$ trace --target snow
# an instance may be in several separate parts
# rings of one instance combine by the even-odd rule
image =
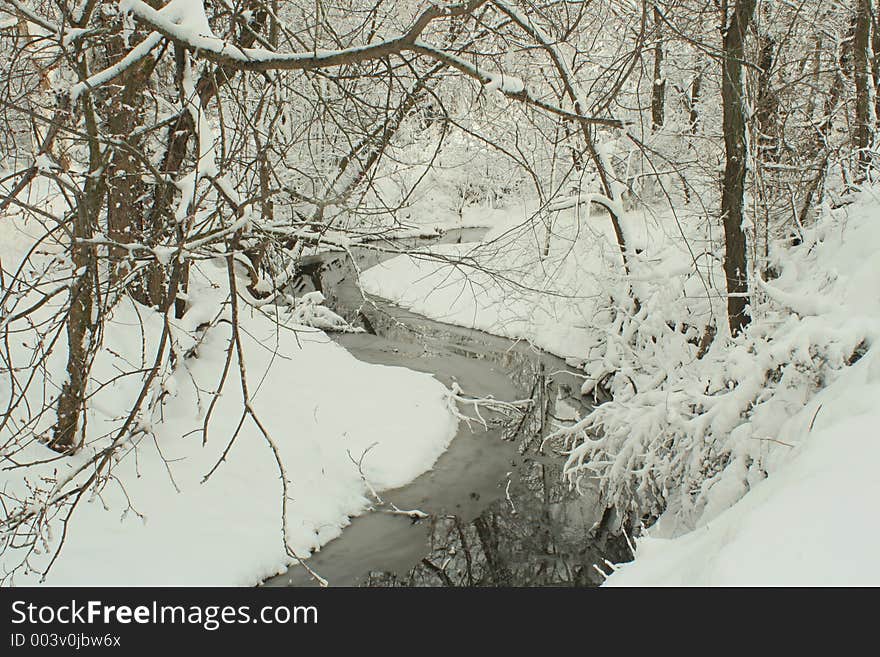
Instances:
[[[29,118],[14,108],[5,153],[15,164],[0,188],[36,177],[26,192],[31,224],[19,218],[15,198],[0,222],[0,326],[5,330],[0,390],[0,498],[8,522],[20,510],[55,513],[66,485],[86,479],[91,456],[108,453],[106,476],[78,505],[68,533],[59,513],[27,554],[0,535],[0,578],[23,560],[42,570],[62,541],[65,547],[47,583],[253,583],[292,562],[284,542],[304,556],[334,536],[383,489],[403,483],[429,468],[455,432],[458,386],[448,391],[429,376],[359,363],[321,331],[356,331],[315,291],[296,298],[291,289],[299,258],[332,249],[394,250],[393,237],[438,235],[445,228],[487,226],[483,242],[423,246],[365,272],[363,289],[427,316],[523,341],[564,357],[583,374],[582,392],[598,403],[582,417],[557,418],[568,484],[588,483],[619,511],[620,526],[635,527],[635,562],[613,567],[607,585],[877,584],[877,478],[880,309],[880,197],[877,186],[860,182],[869,159],[849,130],[850,88],[824,117],[809,90],[834,84],[836,53],[813,47],[815,22],[828,26],[828,44],[845,37],[849,16],[813,2],[814,21],[773,9],[762,20],[796,45],[792,59],[773,68],[815,61],[803,94],[793,82],[769,94],[803,118],[751,150],[745,194],[750,324],[741,335],[728,333],[718,181],[723,152],[717,84],[693,43],[708,35],[702,28],[657,42],[656,72],[646,76],[622,60],[633,24],[652,20],[636,3],[599,3],[591,18],[564,25],[544,11],[524,11],[506,0],[488,4],[483,33],[464,5],[382,17],[379,33],[364,41],[345,6],[321,15],[313,49],[239,48],[230,34],[258,15],[202,0],[116,0],[87,21],[93,3],[82,1],[62,20],[53,10],[44,18],[15,0],[0,16],[0,29],[19,36],[23,80],[33,76],[36,107],[49,107],[66,88],[74,102],[159,52],[165,58],[145,83],[153,103],[141,130],[144,166],[162,156],[166,122],[181,112],[193,119],[194,147],[168,182],[181,194],[172,213],[178,224],[112,250],[103,212],[86,240],[103,255],[129,250],[126,266],[86,266],[62,240],[82,182],[105,174],[77,145],[83,112],[71,112],[61,133],[27,129]],[[78,455],[61,457],[46,449],[69,344],[58,308],[79,286],[77,276],[97,282],[109,312],[85,299],[84,308],[101,330],[76,338],[97,351],[87,402],[87,441]],[[266,94],[243,75],[246,71],[311,70],[386,58],[390,52],[414,54],[437,64],[427,77],[375,86],[364,69],[339,88],[326,76],[275,77]],[[151,258],[166,266],[188,262],[181,320],[124,299],[113,307],[118,281]],[[116,65],[77,74],[68,50],[91,50],[118,4],[123,50]],[[226,85],[203,107],[196,82],[216,67],[241,70],[241,84]],[[663,129],[646,120],[645,95],[668,83],[686,102],[667,102]],[[278,203],[254,191],[253,147],[267,155]],[[149,371],[158,370],[133,431],[117,431]],[[5,407],[25,375],[33,384],[19,407]],[[340,109],[328,125],[314,114],[316,103]],[[32,252],[22,278],[10,275],[25,252]],[[296,31],[298,18],[289,12],[276,18]],[[374,114],[382,99],[401,112]],[[458,14],[464,33],[442,27]],[[35,583],[38,575],[25,570],[15,582]],[[255,116],[259,121],[247,135],[237,130]],[[415,39],[424,30],[442,46]],[[798,41],[813,55],[797,57]]]
[[[880,333],[880,264],[876,256],[880,243],[880,207],[868,190],[850,206],[832,212],[805,234],[805,243],[784,253],[782,276],[772,284],[761,283],[773,304],[783,307],[782,322],[753,327],[769,333],[768,346],[798,354],[803,367],[821,368],[824,360],[833,361],[836,350],[845,361],[841,368],[821,370],[830,381],[799,404],[779,403],[754,410],[749,422],[742,424],[731,434],[731,443],[764,444],[767,453],[762,463],[770,475],[764,480],[747,482],[742,493],[720,485],[693,529],[683,531],[670,511],[636,543],[636,562],[621,566],[606,583],[613,586],[673,585],[792,585],[875,586],[880,584],[880,531],[873,520],[880,495],[880,479],[876,470],[880,457],[880,357],[876,344]],[[850,366],[852,346],[861,342],[865,353]]]
[[[362,283],[365,290],[432,319],[486,331],[500,336],[526,340],[538,347],[565,358],[582,358],[589,349],[594,333],[587,323],[593,313],[600,279],[620,268],[618,251],[608,215],[583,203],[570,212],[554,213],[553,238],[547,257],[542,256],[545,244],[544,230],[533,227],[528,219],[531,211],[515,208],[493,214],[498,222],[482,243],[437,246],[428,250],[426,256],[399,256],[364,272]],[[641,217],[630,217],[633,233],[637,233]]]
[[[196,352],[173,371],[164,371],[154,393],[167,395],[155,414],[137,419],[143,433],[132,436],[118,452],[106,487],[83,498],[70,523],[62,552],[45,581],[49,585],[252,585],[284,570],[292,561],[282,546],[281,481],[271,449],[252,421],[245,422],[226,459],[204,484],[201,480],[215,466],[239,422],[243,407],[236,364],[213,412],[206,444],[202,445],[202,423],[221,375],[230,336],[229,323],[219,322],[205,333],[203,325],[229,313],[223,306],[225,271],[221,261],[194,265],[188,297],[195,300],[186,316],[172,325],[176,353]],[[450,410],[447,389],[429,374],[360,362],[321,331],[293,324],[283,316],[278,326],[270,308],[250,309],[242,304],[242,337],[253,408],[278,447],[291,486],[287,516],[290,547],[303,557],[340,534],[350,518],[370,508],[369,490],[352,460],[370,449],[361,466],[370,486],[379,491],[401,486],[431,467],[455,434],[457,421]],[[90,443],[78,455],[22,470],[0,470],[0,487],[10,496],[30,485],[42,485],[41,476],[59,482],[74,474],[76,467],[107,442],[101,437],[114,427],[140,387],[140,377],[114,377],[120,371],[151,362],[163,319],[155,312],[126,299],[112,311],[93,371],[94,380],[106,382],[92,397],[88,421]],[[29,227],[11,216],[2,223],[3,265],[10,268],[30,246]],[[63,532],[57,517],[50,535],[29,562],[37,569],[45,567]],[[58,456],[36,441],[16,457],[34,461]],[[25,556],[18,550],[6,549],[0,567],[5,573]],[[38,574],[16,573],[14,584],[38,584]],[[49,368],[63,368],[64,344],[58,344]],[[312,313],[320,313],[320,299],[313,295],[306,301]],[[25,363],[32,353],[24,344],[17,353]],[[35,435],[48,429],[46,425],[34,428]],[[0,404],[8,393],[0,388]]]
[[[364,289],[434,318],[524,340],[584,364],[588,390],[600,372],[611,372],[614,401],[602,405],[567,432],[602,427],[602,438],[574,440],[568,468],[572,481],[601,474],[607,493],[622,500],[638,485],[666,500],[667,507],[660,520],[635,541],[636,561],[616,566],[606,585],[880,585],[880,530],[872,520],[880,492],[876,465],[880,460],[880,355],[875,347],[880,331],[880,205],[869,189],[850,205],[827,211],[813,226],[803,230],[799,246],[776,245],[772,259],[782,274],[772,281],[759,280],[752,304],[754,321],[742,338],[717,337],[705,358],[696,359],[697,330],[691,341],[655,321],[685,321],[696,327],[714,312],[723,317],[723,300],[706,293],[702,280],[723,280],[715,266],[696,275],[687,255],[675,247],[674,233],[660,230],[670,217],[624,216],[624,227],[630,245],[631,284],[644,305],[637,329],[650,338],[643,343],[621,340],[608,325],[602,298],[618,298],[614,271],[621,268],[606,214],[595,210],[577,215],[582,199],[560,199],[549,252],[541,255],[545,235],[517,228],[516,211],[481,244],[437,247],[420,257],[401,256],[364,272]],[[699,236],[686,222],[681,229],[696,244]],[[553,298],[541,293],[566,291],[570,298]],[[503,273],[507,281],[489,276],[482,268]],[[676,459],[662,456],[671,443]],[[638,349],[635,355],[621,354],[620,348]],[[587,358],[598,347],[599,358]]]
[[[636,540],[636,561],[619,567],[605,584],[611,586],[877,586],[880,582],[880,531],[873,520],[880,494],[877,464],[880,460],[880,361],[875,348],[790,422],[802,427],[820,407],[812,432],[802,430],[802,443],[791,449],[786,464],[713,520],[676,539],[664,539],[650,535]]]
[[[201,105],[201,100],[193,78],[192,61],[188,56],[185,62],[182,78],[183,100],[185,108],[189,111],[195,125],[198,139],[199,154],[197,160],[196,170],[198,178],[214,176],[219,173],[215,159],[214,144],[217,138],[206,113]],[[188,198],[184,192],[184,198]]]
[[[336,60],[341,57],[357,54],[369,50],[378,50],[398,42],[393,40],[339,50],[328,50],[318,49],[305,53],[282,53],[260,48],[241,48],[214,35],[210,27],[202,0],[173,0],[158,10],[140,0],[119,0],[120,11],[132,14],[166,36],[184,43],[197,50],[234,60],[241,64],[270,63],[291,68],[306,67],[324,60]]]
[[[325,330],[349,332],[363,332],[363,329],[352,327],[346,320],[323,305],[325,298],[321,292],[315,291],[306,294],[296,301],[290,319],[295,323]]]
[[[180,34],[215,38],[206,15],[203,0],[171,0],[158,11],[152,10],[156,16],[160,14],[174,25]],[[119,7],[122,12],[136,11],[143,8],[138,0],[120,0]],[[153,9],[146,4],[146,9]]]
[[[105,84],[148,55],[161,41],[163,37],[159,33],[153,32],[131,50],[116,64],[92,75],[87,79],[72,86],[70,92],[71,102],[76,103],[81,94],[87,90],[95,88]]]
[[[507,94],[518,94],[524,92],[525,86],[524,82],[519,78],[501,73],[487,73],[488,80],[484,85],[487,91],[500,91]]]

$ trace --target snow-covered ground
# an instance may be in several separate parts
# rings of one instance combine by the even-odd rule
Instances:
[[[505,337],[527,340],[538,347],[562,357],[583,358],[595,333],[591,319],[600,290],[622,272],[620,258],[607,215],[594,209],[592,217],[584,207],[577,215],[569,210],[554,217],[553,236],[547,250],[545,225],[531,219],[533,208],[513,208],[506,211],[483,210],[495,220],[483,243],[443,245],[427,249],[442,260],[416,256],[399,256],[365,272],[361,282],[365,290],[393,301],[397,304],[437,320],[482,330]],[[628,228],[634,240],[641,240],[647,217],[630,217]],[[589,258],[578,258],[585,243],[592,245]],[[471,210],[471,216],[479,216],[479,210]]]
[[[827,212],[817,226],[805,232],[805,243],[780,254],[781,277],[762,286],[769,296],[767,303],[782,311],[756,322],[755,332],[765,333],[761,355],[802,352],[790,359],[803,371],[825,377],[814,387],[790,385],[790,393],[754,410],[732,433],[733,451],[744,450],[742,442],[762,442],[769,447],[761,465],[770,476],[747,486],[748,493],[720,485],[715,505],[710,503],[692,531],[682,533],[671,517],[664,518],[637,542],[635,563],[621,566],[607,582],[617,586],[668,585],[880,585],[880,532],[874,519],[880,495],[880,351],[877,346],[880,325],[880,204],[870,189],[848,206]]]
[[[183,360],[154,393],[166,395],[155,415],[139,420],[144,431],[119,451],[108,484],[83,498],[68,525],[63,549],[45,581],[52,585],[251,585],[280,572],[292,562],[282,544],[282,483],[272,449],[253,421],[247,418],[226,459],[206,481],[202,481],[219,460],[243,413],[236,360],[214,411],[205,446],[201,426],[220,379],[231,331],[228,323],[219,323],[203,336],[198,327],[223,309],[225,272],[221,263],[203,262],[193,271],[189,297],[196,301],[188,314],[173,325],[179,355],[196,346],[197,356]],[[287,517],[289,546],[303,557],[338,535],[352,517],[370,506],[369,490],[352,458],[360,460],[369,485],[378,490],[401,486],[431,467],[455,434],[457,421],[450,410],[446,387],[428,375],[405,369],[361,363],[320,331],[275,319],[242,305],[242,337],[249,385],[255,411],[276,446],[290,483]],[[126,299],[115,308],[92,373],[96,383],[88,417],[89,444],[75,456],[54,461],[58,455],[36,441],[14,456],[18,463],[54,459],[27,469],[11,469],[7,459],[0,470],[0,483],[6,504],[29,488],[44,489],[46,497],[80,463],[108,444],[105,435],[115,427],[141,386],[140,375],[115,376],[151,364],[162,323],[157,313]],[[6,217],[0,224],[3,266],[8,270],[29,246],[28,227]],[[64,533],[59,515],[29,561],[33,569],[44,569]],[[8,547],[1,556],[0,568],[7,571],[20,563],[26,552]],[[62,343],[56,347],[49,368],[62,373],[66,350]],[[25,337],[17,350],[21,362],[28,362],[34,347]],[[11,581],[18,585],[39,583],[37,574],[20,572]],[[48,431],[51,417],[32,434]],[[9,393],[4,376],[0,405]]]
[[[742,499],[712,520],[675,539],[663,539],[663,523],[636,542],[636,560],[630,564],[623,564],[605,583],[612,586],[745,586],[766,585],[791,586],[880,586],[880,531],[875,520],[880,494],[880,479],[877,468],[880,458],[880,363],[876,347],[789,421],[792,447],[782,447],[790,452],[768,478],[752,488]],[[820,409],[811,431],[808,427],[815,409]]]
[[[643,303],[639,321],[608,326],[601,298],[620,299],[620,263],[605,215],[558,219],[548,253],[542,231],[513,230],[516,217],[494,232],[491,244],[440,247],[439,254],[453,257],[448,263],[402,256],[365,272],[366,290],[438,319],[526,340],[560,355],[584,360],[587,370],[617,372],[610,381],[617,399],[599,408],[583,426],[602,426],[607,437],[594,443],[583,437],[570,460],[572,478],[591,475],[591,458],[601,457],[610,493],[643,483],[651,499],[666,499],[667,513],[636,542],[636,561],[616,568],[608,585],[880,584],[880,532],[872,518],[880,497],[880,357],[875,346],[880,330],[880,204],[869,189],[840,209],[825,208],[819,222],[803,231],[798,246],[778,245],[772,259],[781,276],[762,284],[752,300],[754,321],[745,335],[733,341],[721,333],[705,356],[696,357],[700,331],[712,314],[723,317],[723,299],[710,292],[720,284],[717,256],[698,259],[709,264],[696,276],[670,217],[629,216],[625,226],[632,246],[632,288]],[[683,225],[696,254],[702,250],[699,230]],[[587,355],[598,346],[605,365],[592,363]],[[619,349],[633,348],[637,353],[624,358]],[[669,455],[667,439],[677,452]],[[492,277],[484,268],[504,275]]]
[[[632,484],[635,471],[659,473],[648,488],[665,499],[669,510],[635,542],[636,561],[616,567],[607,585],[880,584],[880,536],[871,514],[880,498],[880,404],[880,259],[880,203],[868,190],[803,231],[798,246],[778,246],[772,257],[780,276],[757,284],[751,328],[737,341],[720,334],[704,357],[696,358],[701,328],[714,315],[723,317],[723,301],[717,294],[718,258],[701,253],[709,242],[698,225],[682,224],[692,251],[677,237],[679,227],[662,214],[632,213],[623,222],[632,249],[626,277],[606,214],[569,211],[555,215],[549,243],[543,223],[527,222],[530,210],[469,210],[462,225],[494,224],[485,243],[432,247],[433,257],[400,256],[364,273],[364,289],[436,319],[525,340],[584,365],[588,384],[607,371],[616,398],[593,413],[611,443],[630,456],[608,480],[620,489]],[[222,262],[204,261],[192,273],[189,314],[172,326],[177,353],[198,352],[165,374],[154,392],[165,397],[154,416],[140,419],[142,432],[120,452],[107,485],[81,501],[64,535],[59,515],[29,561],[33,568],[44,569],[63,535],[64,548],[46,580],[47,584],[252,584],[283,569],[292,561],[282,548],[281,481],[270,444],[249,418],[224,462],[211,474],[242,416],[241,392],[235,368],[213,412],[207,444],[202,445],[202,423],[221,375],[231,329],[222,321],[204,335],[199,327],[220,312],[226,295]],[[291,484],[287,515],[289,544],[303,556],[340,534],[350,518],[370,506],[368,487],[353,461],[365,454],[362,473],[376,490],[402,485],[431,467],[456,432],[446,389],[429,375],[359,362],[317,330],[295,324],[290,316],[243,306],[243,345],[254,408],[277,448]],[[97,383],[88,418],[90,443],[79,455],[22,469],[0,469],[6,500],[38,488],[48,495],[67,473],[107,444],[107,436],[140,388],[140,377],[116,375],[148,366],[162,326],[159,315],[128,300],[114,308],[93,373]],[[0,227],[4,269],[11,270],[40,231],[9,216]],[[622,323],[610,309],[624,299],[629,285],[643,306],[636,322]],[[594,444],[574,441],[572,477],[588,476]],[[39,461],[57,456],[37,441],[15,456],[18,461]],[[652,450],[674,438],[680,469],[671,468]],[[48,363],[59,380],[65,353],[62,337]],[[36,348],[25,335],[12,349],[26,363]],[[4,570],[21,563],[23,552],[8,548],[1,557]],[[15,584],[37,584],[37,574],[18,572]],[[51,416],[32,433],[47,432]]]

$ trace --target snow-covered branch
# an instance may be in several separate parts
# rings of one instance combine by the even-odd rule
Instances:
[[[157,32],[153,32],[131,50],[117,63],[101,71],[74,85],[70,91],[71,100],[74,104],[81,94],[108,83],[150,54],[155,47],[160,44],[164,37]]]
[[[198,0],[173,0],[157,11],[142,0],[121,0],[120,8],[133,14],[137,20],[179,44],[197,51],[204,57],[217,63],[240,70],[259,71],[282,70],[314,70],[354,64],[379,59],[413,50],[415,42],[429,24],[438,19],[469,15],[489,0],[475,0],[447,5],[432,5],[417,18],[409,30],[399,36],[373,44],[336,50],[318,50],[307,53],[281,53],[261,48],[242,48],[217,37],[210,30],[202,2]]]
[[[588,116],[577,112],[569,111],[539,98],[532,93],[521,79],[496,71],[485,69],[458,56],[421,41],[416,41],[409,49],[442,62],[485,85],[488,90],[498,91],[507,97],[536,107],[554,115],[588,124],[619,128],[625,127],[625,123],[617,119]]]

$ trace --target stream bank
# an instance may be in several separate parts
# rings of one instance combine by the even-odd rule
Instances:
[[[402,509],[418,509],[430,515],[417,523],[404,516],[375,511],[353,519],[342,535],[310,557],[309,565],[335,586],[485,586],[598,585],[603,578],[593,565],[631,559],[625,540],[608,534],[607,517],[593,489],[583,485],[581,493],[571,490],[562,477],[562,445],[543,443],[554,422],[570,420],[589,410],[588,400],[581,398],[579,373],[556,357],[518,342],[477,331],[435,322],[373,297],[365,301],[356,284],[357,271],[346,254],[335,252],[307,259],[295,293],[321,290],[331,308],[368,332],[332,336],[360,360],[430,372],[448,387],[456,382],[467,395],[505,400],[532,399],[529,410],[509,416],[481,411],[489,426],[461,421],[456,437],[432,469],[400,489],[381,492],[382,498]],[[269,586],[295,586],[315,584],[303,568],[297,565],[264,583]],[[389,255],[356,247],[351,250],[361,271],[383,260]],[[452,231],[442,241],[476,241],[481,231]],[[461,408],[462,413],[473,415],[473,409]]]

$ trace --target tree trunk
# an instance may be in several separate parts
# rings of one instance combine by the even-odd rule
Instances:
[[[775,61],[775,55],[776,43],[772,36],[764,34],[759,37],[760,46],[758,66],[759,70],[757,85],[755,105],[755,124],[757,135],[757,149],[758,155],[762,162],[778,162],[780,148],[779,141],[780,122],[778,114],[779,104],[776,92],[773,88],[771,78]]]
[[[855,28],[853,46],[853,70],[856,89],[856,108],[854,146],[858,151],[858,173],[856,177],[857,182],[863,181],[867,173],[874,134],[873,82],[870,69],[871,55],[872,0],[856,0]]]
[[[743,103],[744,90],[743,73],[744,44],[748,29],[755,11],[757,0],[736,0],[735,7],[723,33],[722,85],[723,121],[726,160],[723,180],[721,207],[724,228],[725,246],[724,266],[728,299],[727,306],[730,331],[733,336],[738,335],[749,322],[746,238],[743,228],[744,189],[747,166],[746,128]]]
[[[112,137],[127,146],[112,146],[106,174],[107,186],[107,221],[108,237],[115,242],[123,244],[144,241],[144,211],[143,198],[146,193],[146,187],[140,175],[140,163],[134,154],[141,151],[141,139],[135,132],[143,123],[144,92],[155,63],[152,57],[146,57],[143,61],[124,72],[112,86],[108,85],[106,129]],[[109,253],[111,282],[115,284],[126,277],[129,271],[129,252],[126,248],[110,246]],[[129,49],[121,29],[117,29],[115,34],[107,41],[106,66],[112,66],[125,56]],[[150,304],[146,276],[141,276],[127,285],[131,295],[140,302]]]
[[[86,182],[84,193],[80,199],[73,217],[72,238],[70,249],[75,279],[70,289],[70,305],[67,318],[68,359],[66,369],[67,375],[57,402],[57,416],[49,446],[58,451],[74,451],[82,445],[80,427],[84,422],[83,415],[92,356],[96,348],[99,321],[97,305],[99,301],[96,283],[98,277],[97,260],[94,246],[85,242],[93,237],[96,224],[106,190],[103,177],[90,176]],[[98,138],[98,127],[90,102],[87,98],[84,102],[87,129],[89,136],[90,170],[96,170],[102,156]]]
[[[664,56],[663,45],[663,41],[660,34],[660,27],[661,17],[660,12],[655,6],[654,11],[654,18],[656,37],[656,43],[654,49],[654,62],[652,86],[652,101],[651,105],[652,119],[652,130],[657,131],[664,125],[665,115],[665,97],[666,81],[663,75],[663,60]]]
[[[68,357],[66,370],[67,376],[57,402],[57,419],[49,446],[58,451],[75,451],[80,445],[79,434],[80,422],[85,403],[88,376],[96,331],[93,313],[95,308],[94,287],[97,266],[93,246],[76,242],[93,236],[92,208],[81,205],[74,217],[74,243],[71,249],[74,268],[78,273],[70,292],[70,306],[67,323]],[[92,190],[86,194],[100,207],[99,190]]]
[[[689,109],[689,120],[691,133],[696,135],[699,127],[699,111],[698,106],[700,99],[702,83],[702,73],[698,72],[694,77],[692,82]]]
[[[172,205],[178,190],[172,181],[177,177],[187,156],[191,138],[196,137],[196,126],[190,111],[183,109],[167,131],[166,148],[158,168],[168,181],[154,185],[151,201],[144,220],[145,243],[151,246],[158,244],[173,231],[181,231],[181,226],[174,226]],[[201,107],[207,107],[223,86],[233,79],[238,72],[235,68],[218,65],[202,76],[195,85]],[[148,302],[158,307],[166,307],[168,300],[169,277],[166,267],[154,261],[148,274]],[[256,41],[256,34],[264,31],[268,17],[265,10],[259,9],[254,12],[254,20],[249,24],[248,29],[240,32],[235,44],[241,48],[250,48]],[[188,286],[189,262],[183,264],[178,287],[179,292],[186,292]],[[179,319],[185,311],[185,303],[181,299],[179,303],[175,302],[175,314]],[[179,49],[176,54],[179,69],[184,55],[183,49]],[[178,235],[179,240],[186,237]]]

